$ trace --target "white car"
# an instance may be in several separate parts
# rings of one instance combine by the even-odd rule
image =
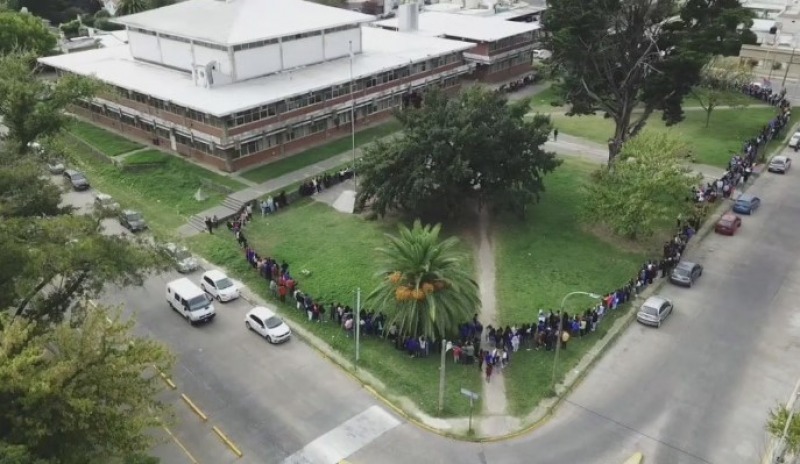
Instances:
[[[536,49],[538,50],[533,50],[533,58],[536,59],[547,59],[551,57],[552,56],[552,52],[548,50],[540,49]]]
[[[792,148],[798,148],[798,143],[800,143],[800,131],[796,131],[792,136],[789,143],[789,147]]]
[[[258,306],[251,309],[245,317],[245,324],[248,329],[254,331],[263,337],[270,343],[274,344],[284,342],[289,340],[291,336],[291,331],[287,324],[281,319],[271,310],[265,307]]]
[[[665,319],[671,314],[674,307],[672,301],[662,297],[656,296],[651,296],[643,304],[637,314],[637,319],[640,323],[651,326],[660,327]]]
[[[218,270],[209,270],[203,274],[200,285],[203,290],[217,300],[223,302],[227,302],[239,298],[240,294],[239,289],[233,281],[222,272]]]

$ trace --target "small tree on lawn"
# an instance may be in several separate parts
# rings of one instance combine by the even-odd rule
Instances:
[[[478,285],[467,270],[466,257],[458,249],[458,238],[452,237],[443,240],[439,238],[441,226],[422,225],[419,221],[415,221],[412,228],[400,226],[398,236],[387,234],[387,246],[377,249],[383,260],[382,267],[378,272],[381,282],[367,297],[367,305],[390,313],[390,324],[396,323],[401,335],[419,336],[423,335],[431,339],[441,339],[456,332],[459,324],[469,320],[480,307]]]
[[[637,239],[649,236],[661,226],[668,224],[681,214],[687,213],[692,209],[691,188],[701,182],[701,177],[685,166],[688,149],[682,141],[667,133],[647,131],[627,142],[613,167],[605,166],[600,168],[586,187],[587,195],[584,213],[588,220],[604,224],[619,235],[631,239]]]
[[[361,181],[357,202],[360,208],[368,204],[381,216],[391,210],[398,210],[418,216],[425,211],[454,216],[464,207],[466,199],[476,199],[482,204],[489,204],[510,209],[523,216],[531,201],[536,201],[544,190],[543,177],[561,164],[554,154],[541,149],[552,127],[547,116],[528,117],[529,102],[525,101],[509,104],[506,98],[496,92],[475,87],[453,98],[437,90],[427,92],[420,108],[410,107],[400,111],[396,115],[403,128],[403,137],[388,141],[379,141],[366,148],[359,170]]]
[[[751,81],[753,76],[752,69],[735,57],[715,57],[702,68],[699,84],[693,89],[692,94],[706,113],[705,127],[709,126],[711,115],[714,110],[731,92],[736,92],[742,85]],[[746,98],[741,101],[746,102]]]

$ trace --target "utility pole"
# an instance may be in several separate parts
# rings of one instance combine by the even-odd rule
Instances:
[[[785,89],[785,85],[789,71],[793,62],[796,50],[796,43],[793,43],[792,53],[789,62],[787,63],[785,72],[783,77],[782,84],[782,89]]]
[[[439,388],[438,407],[438,411],[440,416],[443,412],[444,404],[445,382],[446,356],[448,349],[448,342],[444,339],[442,339],[441,353],[440,376]]]
[[[359,287],[356,291],[356,305],[355,328],[355,344],[356,348],[355,357],[356,365],[358,364],[360,357],[360,328],[361,322],[360,318],[361,302],[361,292]]]

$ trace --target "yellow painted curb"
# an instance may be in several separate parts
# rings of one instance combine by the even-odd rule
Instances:
[[[163,372],[155,366],[154,367],[159,374],[159,375],[162,379],[167,385],[169,387],[173,390],[177,389],[177,387],[175,383]]]
[[[237,457],[242,458],[243,454],[233,442],[217,427],[213,425],[212,429],[217,435],[224,443]]]
[[[641,452],[637,452],[625,461],[623,464],[640,464],[643,462],[644,458],[643,454]]]
[[[181,397],[183,400],[196,415],[204,422],[208,421],[208,418],[202,410],[193,403],[191,399],[185,394],[181,394]]]

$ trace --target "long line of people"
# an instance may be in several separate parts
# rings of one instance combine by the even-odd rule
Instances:
[[[504,327],[482,326],[477,316],[459,326],[452,353],[454,363],[477,366],[485,375],[488,382],[496,369],[501,370],[509,364],[513,354],[521,350],[553,351],[560,342],[560,348],[566,349],[570,340],[591,336],[608,313],[615,311],[660,278],[666,278],[680,260],[687,244],[701,224],[707,211],[705,206],[719,198],[729,198],[737,186],[747,182],[751,175],[759,153],[769,141],[778,136],[788,123],[791,110],[789,103],[782,97],[777,98],[762,89],[756,92],[747,87],[745,93],[778,106],[778,114],[763,127],[757,135],[743,144],[742,152],[731,157],[727,172],[717,181],[695,188],[693,198],[697,206],[689,219],[677,218],[677,233],[664,245],[661,258],[648,260],[627,283],[605,294],[597,304],[575,314],[541,309],[532,321]],[[251,247],[242,232],[252,217],[252,209],[244,209],[240,217],[228,225],[243,250],[245,259],[264,279],[273,297],[282,302],[288,302],[304,313],[310,323],[328,322],[336,324],[351,337],[357,324],[363,336],[384,338],[412,357],[425,357],[440,350],[440,342],[422,337],[401,334],[396,324],[387,325],[387,317],[383,312],[363,309],[357,322],[354,308],[338,302],[321,302],[301,290],[297,279],[286,262],[274,257],[261,255]],[[312,195],[338,181],[351,177],[351,172],[344,171],[333,175],[310,180],[300,186],[300,195]],[[278,208],[268,201],[262,208],[262,214],[276,213]],[[288,204],[282,194],[283,207]]]

